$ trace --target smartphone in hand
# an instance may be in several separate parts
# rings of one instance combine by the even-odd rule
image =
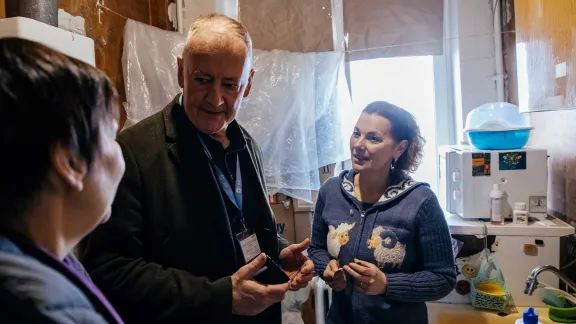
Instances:
[[[258,282],[265,285],[272,285],[283,284],[289,282],[290,278],[286,274],[281,268],[281,267],[274,262],[267,254],[266,256],[267,260],[264,266],[255,274],[253,278]]]

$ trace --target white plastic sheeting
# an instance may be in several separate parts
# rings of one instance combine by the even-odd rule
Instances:
[[[254,65],[255,75],[250,96],[244,100],[237,119],[254,137],[261,147],[263,154],[266,180],[270,193],[281,192],[298,199],[311,201],[311,190],[316,190],[320,187],[318,172],[319,167],[347,159],[349,155],[347,147],[348,125],[343,120],[343,116],[348,116],[353,109],[344,73],[344,54],[340,52],[302,53],[293,53],[285,51],[266,51],[254,50]],[[176,57],[182,53],[185,36],[179,33],[164,31],[144,24],[129,20],[126,25],[123,64],[127,98],[126,109],[128,120],[126,125],[131,125],[160,110],[181,91],[177,81]]]

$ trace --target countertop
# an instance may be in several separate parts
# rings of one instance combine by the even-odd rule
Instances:
[[[475,219],[464,219],[455,214],[445,213],[448,225],[452,234],[470,235],[484,235],[485,231],[485,225],[488,235],[517,236],[555,237],[560,237],[570,235],[575,233],[574,227],[553,216],[539,217],[531,217],[529,225],[522,225],[514,224],[510,222],[503,225],[494,225],[490,223]]]
[[[509,311],[510,313],[504,316],[499,315],[498,312],[486,310],[482,310],[466,304],[427,303],[429,318],[429,324],[514,324],[516,320],[522,317],[522,312],[524,309]],[[548,308],[535,307],[537,308],[534,308],[539,315],[539,323],[546,324],[558,323],[548,319]]]

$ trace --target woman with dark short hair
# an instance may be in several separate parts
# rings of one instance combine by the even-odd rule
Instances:
[[[66,56],[38,43],[16,38],[0,38],[0,188],[0,323],[123,323],[117,313],[91,281],[71,252],[77,243],[96,227],[108,219],[112,202],[125,167],[121,151],[115,140],[117,128],[117,94],[110,81],[103,72],[82,62]]]
[[[414,117],[406,111],[389,103],[381,101],[368,104],[358,120],[350,141],[353,170],[345,171],[338,177],[328,180],[320,190],[314,216],[311,247],[308,251],[318,273],[333,290],[333,298],[326,323],[389,324],[423,324],[428,322],[425,302],[437,300],[449,294],[456,282],[455,265],[449,230],[442,210],[435,195],[426,184],[414,181],[409,175],[417,169],[422,157],[424,142]]]

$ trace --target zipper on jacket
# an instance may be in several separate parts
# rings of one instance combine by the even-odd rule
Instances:
[[[362,240],[364,229],[363,227],[365,218],[367,211],[371,209],[372,208],[368,208],[367,210],[362,211],[362,207],[361,209],[359,205],[355,206],[360,210],[360,227],[358,232],[354,250],[353,253],[354,258],[357,258],[360,247],[361,243],[362,245]],[[358,296],[359,292],[353,291],[352,306],[353,304],[352,310],[353,308],[353,316],[355,323],[357,320],[357,315],[358,301]]]

